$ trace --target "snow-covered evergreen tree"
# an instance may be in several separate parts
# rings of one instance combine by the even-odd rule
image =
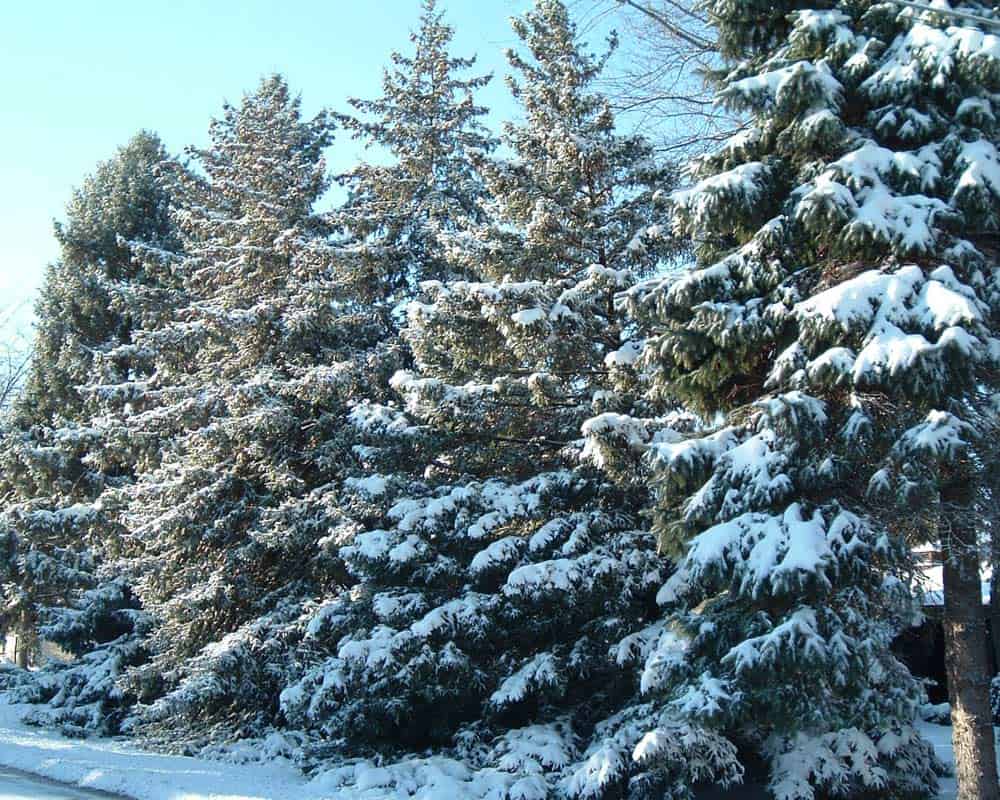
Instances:
[[[330,244],[330,225],[312,209],[328,185],[323,156],[332,131],[325,115],[306,121],[283,79],[274,75],[211,124],[209,148],[190,151],[198,170],[179,170],[173,212],[182,240],[182,254],[172,267],[183,280],[184,298],[165,324],[135,332],[133,344],[147,354],[154,371],[139,387],[130,382],[94,388],[108,403],[110,422],[125,446],[145,453],[137,481],[103,498],[128,531],[130,544],[122,564],[154,625],[147,643],[152,659],[132,673],[129,684],[143,701],[129,725],[151,737],[164,730],[179,745],[218,723],[229,734],[247,734],[275,713],[279,629],[301,601],[337,579],[336,564],[317,543],[337,525],[336,509],[326,498],[326,487],[355,457],[342,436],[348,400],[361,389],[376,394],[397,366],[390,348],[378,350],[386,332],[376,315],[356,301],[355,286],[363,268]]]
[[[463,241],[465,259],[484,264],[481,269],[496,280],[513,271],[532,279],[579,277],[594,264],[611,269],[629,268],[641,274],[655,267],[671,242],[655,210],[653,195],[673,180],[670,165],[655,161],[650,143],[640,136],[624,136],[616,132],[614,116],[606,99],[594,86],[617,43],[613,38],[605,55],[597,58],[576,45],[576,29],[562,3],[545,3],[520,19],[513,20],[514,30],[527,52],[507,51],[512,73],[506,81],[522,109],[524,120],[504,123],[503,141],[515,157],[503,160],[480,160],[489,191],[486,205],[491,223],[477,230],[474,242]]]
[[[84,399],[76,388],[92,380],[91,368],[95,355],[129,339],[132,320],[115,300],[118,284],[147,281],[140,264],[136,263],[129,243],[140,242],[153,247],[173,248],[173,228],[168,217],[168,192],[155,168],[168,157],[157,135],[141,131],[119,150],[115,157],[99,165],[72,197],[66,209],[66,222],[55,224],[55,234],[61,248],[61,258],[49,267],[36,309],[37,321],[30,372],[16,406],[20,427],[82,417]]]
[[[629,297],[647,341],[640,361],[658,393],[675,393],[702,414],[700,425],[644,427],[640,420],[593,423],[592,451],[612,457],[626,443],[642,460],[656,493],[653,522],[662,544],[680,563],[658,597],[684,632],[669,652],[655,650],[647,661],[648,690],[696,725],[725,733],[735,743],[767,758],[772,793],[778,798],[923,796],[933,792],[932,757],[912,726],[921,689],[889,652],[891,637],[914,620],[909,549],[917,541],[939,538],[978,604],[978,562],[964,514],[978,482],[984,420],[995,413],[980,402],[996,367],[997,273],[990,242],[997,229],[1000,185],[994,103],[1000,55],[993,34],[945,9],[925,13],[890,3],[834,2],[815,9],[799,2],[707,2],[729,68],[719,76],[719,98],[749,119],[745,131],[692,167],[693,186],[671,196],[677,230],[698,242],[698,266],[680,279],[639,287]],[[953,683],[956,738],[993,738],[976,705]],[[960,781],[968,797],[991,796],[992,741]],[[969,660],[958,686],[978,681],[980,669]],[[991,6],[963,2],[960,11],[992,16]]]
[[[475,103],[475,92],[487,84],[492,76],[461,76],[475,66],[475,59],[454,57],[448,52],[454,34],[434,0],[423,0],[419,28],[410,37],[414,54],[392,53],[392,68],[383,72],[383,96],[375,100],[353,99],[349,102],[361,116],[342,115],[339,122],[358,139],[379,150],[376,163],[363,163],[338,178],[350,195],[337,215],[338,222],[345,227],[370,273],[370,291],[374,297],[394,296],[402,300],[422,280],[448,278],[454,266],[446,258],[444,240],[482,220],[482,182],[471,159],[492,150],[494,142],[480,120],[488,111]],[[387,158],[390,164],[377,163]]]
[[[134,465],[129,454],[116,448],[99,425],[100,410],[90,403],[84,386],[110,375],[120,379],[138,366],[131,357],[106,360],[108,354],[129,343],[139,315],[122,301],[126,293],[160,292],[163,275],[143,268],[131,258],[133,245],[156,249],[174,245],[173,227],[167,216],[169,192],[158,176],[158,167],[167,157],[157,136],[142,131],[90,176],[68,205],[66,223],[55,228],[62,250],[61,259],[50,268],[37,308],[38,326],[26,387],[12,410],[10,426],[0,444],[0,496],[4,505],[0,526],[3,548],[4,618],[21,638],[21,648],[39,633],[76,655],[95,647],[109,646],[134,626],[136,602],[124,584],[114,581],[103,590],[96,589],[106,557],[113,551],[118,527],[98,499],[104,490],[130,481]],[[33,699],[50,700],[67,710],[58,717],[69,725],[103,726],[103,715],[115,701],[114,693],[68,687],[47,678],[33,688]],[[70,623],[63,608],[88,596],[96,604]],[[79,702],[88,707],[77,712],[69,709]],[[130,658],[122,651],[115,658]]]
[[[304,672],[280,697],[286,719],[331,739],[317,754],[362,755],[381,758],[380,786],[428,791],[448,783],[452,797],[519,796],[619,797],[630,776],[623,768],[643,731],[623,709],[638,693],[635,659],[646,650],[655,590],[666,577],[665,564],[637,515],[643,493],[615,487],[595,469],[581,464],[580,425],[589,414],[622,400],[610,391],[607,366],[629,363],[635,350],[623,340],[612,296],[669,255],[669,241],[650,231],[653,189],[638,176],[661,178],[641,140],[618,137],[593,88],[597,63],[582,54],[564,5],[542,0],[515,26],[532,55],[512,62],[527,75],[519,95],[529,115],[524,129],[510,128],[510,142],[549,142],[549,150],[515,149],[516,161],[495,165],[496,210],[514,209],[523,200],[568,210],[551,245],[524,216],[501,216],[478,237],[455,237],[449,246],[482,281],[425,282],[423,299],[410,304],[406,334],[415,354],[415,366],[392,379],[403,405],[358,405],[352,423],[367,436],[366,456],[391,443],[422,440],[410,457],[419,470],[381,470],[346,481],[343,506],[354,508],[355,529],[339,552],[358,584],[322,602],[308,620],[303,642]],[[676,725],[676,740],[648,760],[644,778],[652,789],[683,791],[700,778],[735,778],[732,747],[714,734]],[[502,232],[534,243],[535,260],[523,260],[521,248],[495,249],[489,263],[477,267],[478,253],[461,252]],[[371,784],[370,761],[335,769],[338,785]],[[533,126],[558,127],[562,136],[549,139]],[[572,171],[591,180],[571,193]],[[561,173],[558,187],[545,183],[544,173]],[[650,705],[638,718],[658,719],[661,713]],[[404,756],[431,748],[429,758]]]
[[[526,279],[582,278],[594,264],[609,269],[629,269],[639,274],[650,272],[675,245],[660,224],[653,196],[673,181],[672,168],[654,159],[651,144],[641,137],[618,134],[608,100],[594,88],[617,41],[612,39],[603,57],[592,56],[576,43],[576,30],[564,5],[546,2],[511,23],[526,52],[507,51],[512,73],[506,83],[522,110],[523,120],[504,123],[502,141],[514,157],[494,160],[478,158],[487,186],[487,223],[461,239],[457,257],[469,263],[470,273],[498,280],[511,273]]]
[[[576,437],[586,408],[614,409],[632,399],[609,391],[608,369],[621,368],[627,373],[639,350],[628,335],[628,323],[615,303],[615,296],[639,277],[650,275],[678,252],[678,243],[661,224],[657,198],[674,182],[673,170],[657,162],[646,139],[618,134],[607,101],[594,89],[608,56],[597,58],[585,52],[564,4],[542,3],[512,24],[526,52],[507,52],[514,74],[507,82],[523,113],[523,122],[505,124],[502,140],[512,157],[478,161],[486,183],[485,223],[448,238],[453,260],[479,281],[424,284],[425,303],[411,306],[409,339],[424,373],[458,383],[473,379],[490,388],[453,396],[445,403],[432,396],[424,406],[451,429],[465,430],[463,470],[476,461],[481,472],[504,473],[514,457],[536,466],[559,443]],[[483,423],[511,434],[500,443],[483,434]]]

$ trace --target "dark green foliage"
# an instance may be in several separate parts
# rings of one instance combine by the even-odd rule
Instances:
[[[49,267],[36,309],[38,324],[33,345],[33,357],[26,384],[16,404],[15,419],[20,427],[78,419],[83,412],[83,399],[76,388],[92,381],[91,365],[96,354],[128,341],[134,321],[117,299],[119,285],[153,283],[133,257],[133,244],[138,242],[150,247],[172,249],[176,244],[175,232],[168,214],[169,192],[159,174],[159,167],[168,157],[157,135],[141,131],[110,160],[101,164],[75,193],[67,207],[65,223],[55,223],[55,232],[61,248],[60,260]]]

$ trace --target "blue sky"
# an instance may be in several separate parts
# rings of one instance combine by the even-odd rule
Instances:
[[[417,24],[420,0],[313,0],[279,3],[269,0],[174,0],[164,3],[117,0],[21,2],[5,3],[0,68],[3,85],[0,126],[0,309],[34,297],[46,264],[58,256],[50,225],[82,178],[141,127],[157,131],[173,153],[187,144],[205,144],[209,119],[218,113],[224,100],[236,101],[266,73],[282,72],[302,98],[307,114],[325,106],[345,111],[347,96],[378,97],[382,70],[392,49],[409,50],[408,33]],[[501,76],[505,68],[502,50],[516,44],[508,19],[529,7],[529,0],[442,0],[448,22],[456,28],[455,55],[479,55],[479,66],[497,77],[479,99],[494,110],[494,118],[508,116],[512,111]],[[358,161],[361,146],[344,138],[329,153],[330,168],[335,171]]]

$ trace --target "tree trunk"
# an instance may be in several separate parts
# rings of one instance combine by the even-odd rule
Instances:
[[[943,542],[944,628],[948,690],[951,707],[952,735],[959,800],[1000,800],[993,729],[989,693],[991,678],[985,628],[985,616],[981,598],[980,567],[975,530],[964,521],[953,518],[951,536]]]
[[[26,612],[22,612],[19,625],[15,629],[15,661],[18,666],[26,670],[29,665],[29,650],[30,638],[28,616]]]
[[[27,669],[29,665],[28,660],[28,648],[26,639],[22,638],[21,636],[17,636],[15,640],[15,659],[17,666],[23,669]]]
[[[993,668],[994,674],[1000,671],[1000,562],[997,558],[997,549],[1000,544],[1000,530],[993,534],[994,543],[993,548],[993,557],[992,561],[993,573],[990,583],[990,628],[993,656]]]
[[[990,594],[988,618],[991,637],[993,662],[992,667],[994,675],[1000,672],[1000,464],[991,464],[986,471],[991,480],[988,485],[988,495],[989,501],[985,511],[988,521],[990,536],[990,565],[992,572],[990,583]]]

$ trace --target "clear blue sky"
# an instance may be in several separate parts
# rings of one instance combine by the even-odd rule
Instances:
[[[117,0],[25,2],[4,3],[0,69],[3,102],[0,106],[0,309],[34,296],[46,265],[58,255],[51,231],[52,218],[59,217],[74,185],[141,127],[158,132],[172,153],[189,144],[205,144],[209,119],[219,113],[223,100],[236,101],[266,73],[281,72],[302,95],[305,112],[312,113],[324,106],[345,111],[347,96],[377,97],[383,68],[392,49],[409,51],[408,32],[417,24],[420,0],[297,0],[288,4],[267,0],[174,0],[164,3]],[[480,98],[500,118],[512,112],[502,77],[505,67],[502,50],[517,43],[508,20],[531,5],[529,0],[442,0],[448,22],[456,28],[455,55],[479,55],[479,66],[497,76]],[[328,154],[334,172],[356,162],[361,154],[358,144],[345,139]]]

